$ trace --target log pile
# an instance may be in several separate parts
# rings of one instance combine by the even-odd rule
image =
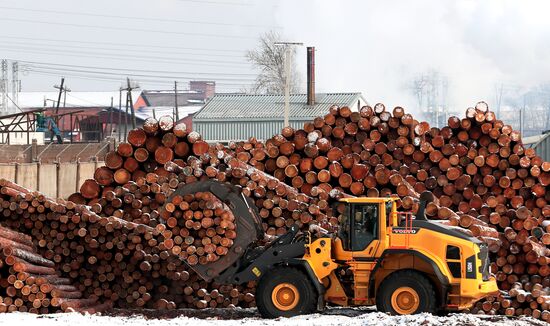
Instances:
[[[124,285],[125,298],[110,298],[118,306],[141,306],[167,308],[179,306],[253,305],[252,289],[233,288],[227,292],[221,285],[203,283],[181,263],[202,264],[217,260],[236,236],[230,226],[221,227],[223,221],[233,222],[226,209],[209,194],[202,193],[186,198],[167,199],[179,185],[209,179],[231,182],[242,187],[244,194],[254,199],[264,223],[263,227],[268,235],[284,234],[289,227],[296,223],[305,230],[312,223],[334,230],[338,227],[339,209],[330,209],[335,197],[399,195],[401,209],[417,211],[419,194],[428,189],[438,198],[425,209],[428,217],[458,227],[488,243],[492,256],[492,270],[496,275],[500,288],[509,294],[481,302],[471,310],[476,313],[527,314],[547,320],[549,314],[546,301],[550,270],[549,264],[550,224],[546,219],[550,216],[550,193],[545,189],[550,181],[550,162],[544,162],[531,150],[522,146],[519,133],[495,117],[484,102],[467,110],[464,118],[450,117],[447,126],[438,129],[416,120],[400,106],[388,111],[381,103],[355,112],[349,108],[332,106],[326,116],[317,118],[297,130],[287,127],[264,143],[253,138],[245,142],[208,145],[197,132],[186,132],[184,125],[174,125],[172,118],[148,119],[143,127],[129,132],[128,143],[122,143],[106,157],[106,166],[97,169],[93,179],[87,180],[65,206],[89,205],[93,215],[116,224],[130,223],[148,228],[139,244],[111,247],[112,252],[137,253],[129,265],[145,274],[149,273],[157,293],[153,294],[145,281],[137,282],[144,285]],[[90,237],[104,247],[105,234],[100,233]],[[161,275],[178,284],[157,281]],[[124,274],[123,278],[135,283],[135,279]],[[185,299],[178,301],[177,296],[182,293]],[[99,274],[110,274],[102,269],[98,269]],[[91,226],[82,225],[83,233]],[[90,248],[95,255],[98,248]]]
[[[15,311],[37,313],[46,313],[75,311],[92,313],[102,311],[110,307],[110,301],[99,305],[96,296],[91,296],[87,298],[82,298],[82,293],[69,278],[60,277],[56,274],[55,263],[39,254],[34,245],[31,237],[4,227],[0,227],[0,312],[11,312]]]
[[[165,241],[165,246],[192,266],[199,264],[204,265],[216,261],[221,257],[226,255],[231,247],[236,236],[235,218],[229,207],[218,199],[211,192],[199,192],[183,196],[177,195],[173,197],[171,201],[164,206],[161,216],[166,217],[166,229],[180,237],[169,242]]]
[[[109,217],[99,216],[86,206],[63,200],[55,201],[40,194],[20,187],[4,179],[0,183],[1,189],[0,210],[3,225],[31,236],[27,238],[34,245],[42,256],[52,261],[54,266],[47,267],[49,273],[57,273],[56,278],[69,279],[83,297],[92,299],[83,299],[73,307],[67,301],[65,310],[86,311],[91,312],[106,309],[112,305],[123,308],[140,307],[162,309],[174,309],[178,307],[193,307],[197,308],[216,307],[254,306],[254,298],[250,288],[239,286],[224,286],[200,280],[196,274],[189,272],[183,261],[167,248],[168,243],[176,239],[163,224],[157,224],[156,228],[124,220],[114,216]],[[91,305],[96,300],[102,305]]]

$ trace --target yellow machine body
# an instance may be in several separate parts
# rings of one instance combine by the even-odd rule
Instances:
[[[459,310],[470,308],[476,301],[498,292],[496,281],[489,273],[487,251],[483,244],[476,239],[462,235],[452,228],[433,221],[410,221],[410,216],[405,216],[405,222],[401,222],[394,198],[354,198],[341,200],[351,212],[354,206],[368,204],[378,211],[377,235],[363,250],[350,250],[341,237],[321,237],[306,244],[306,252],[303,257],[319,281],[325,287],[324,300],[329,303],[342,306],[372,305],[376,303],[376,293],[383,280],[396,271],[405,270],[413,270],[423,274],[430,280],[435,289],[439,308],[447,310]],[[351,274],[353,282],[345,286],[337,273]]]

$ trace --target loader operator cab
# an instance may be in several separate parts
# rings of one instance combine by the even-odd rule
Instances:
[[[374,240],[378,238],[379,214],[378,204],[368,203],[370,204],[363,204],[347,205],[346,210],[341,216],[340,221],[341,228],[339,234],[344,250],[349,251],[362,251]]]

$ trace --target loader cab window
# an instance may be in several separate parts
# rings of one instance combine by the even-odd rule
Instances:
[[[379,208],[378,204],[356,204],[351,206],[352,216],[350,223],[351,225],[351,251],[360,251],[366,249],[369,244],[374,240],[378,238],[378,230]]]
[[[342,242],[343,249],[347,251],[363,251],[373,240],[378,239],[378,218],[379,208],[378,204],[348,204],[337,211],[341,213],[338,218],[340,227],[339,228],[338,235]],[[332,207],[336,212],[336,205]]]
[[[349,217],[351,213],[351,205],[345,205],[342,213],[338,215],[339,227],[338,235],[342,242],[343,249],[349,252],[351,245],[350,226]],[[337,211],[337,205],[333,205],[333,211]]]

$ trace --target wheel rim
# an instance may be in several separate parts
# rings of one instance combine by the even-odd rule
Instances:
[[[400,287],[393,292],[391,299],[391,303],[394,310],[399,314],[411,314],[415,312],[418,308],[420,302],[418,293],[413,288],[409,287]]]
[[[272,292],[272,301],[275,307],[280,310],[285,311],[291,310],[297,306],[300,296],[297,288],[293,284],[287,283],[283,283],[276,285]]]

